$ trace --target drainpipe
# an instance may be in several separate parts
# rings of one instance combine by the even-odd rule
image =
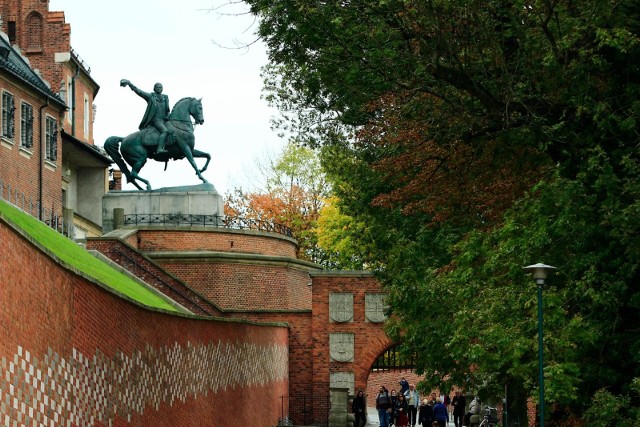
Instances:
[[[43,178],[44,158],[43,154],[46,147],[46,133],[45,124],[46,124],[44,116],[43,117],[44,110],[49,104],[49,97],[45,97],[45,104],[41,106],[39,111],[40,123],[40,139],[39,162],[39,183],[38,196],[39,206],[38,219],[43,222]]]

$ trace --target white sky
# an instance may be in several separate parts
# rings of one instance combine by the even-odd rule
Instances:
[[[237,15],[248,8],[243,4],[232,6],[222,0],[50,0],[50,11],[64,11],[66,22],[71,25],[71,46],[91,69],[91,76],[101,86],[95,101],[97,109],[94,125],[94,142],[101,147],[108,136],[125,136],[136,131],[147,104],[128,88],[119,87],[119,81],[125,78],[144,91],[151,92],[155,82],[161,82],[172,106],[180,99],[187,96],[202,97],[205,123],[195,128],[196,148],[212,154],[212,160],[204,176],[222,194],[236,186],[248,187],[250,183],[247,172],[254,168],[255,158],[263,157],[266,152],[279,152],[285,141],[270,129],[270,118],[278,114],[261,98],[262,88],[260,69],[267,61],[265,49],[259,42],[244,50],[225,49],[217,45],[232,47],[235,41],[246,43],[254,41],[257,22],[249,14]],[[140,175],[150,180],[153,188],[201,183],[186,160],[170,161],[166,174],[162,170],[165,164],[149,160]],[[226,5],[215,12],[210,9]],[[130,184],[124,189],[135,189]],[[205,162],[197,159],[200,166]]]

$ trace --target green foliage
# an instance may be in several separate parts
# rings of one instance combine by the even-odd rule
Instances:
[[[325,266],[332,269],[354,270],[370,269],[374,267],[365,260],[371,259],[372,245],[364,245],[365,240],[371,241],[371,237],[366,235],[370,232],[366,224],[357,222],[351,217],[342,213],[338,205],[339,201],[335,196],[325,201],[316,225],[315,232],[318,237],[318,245],[326,255]]]
[[[605,383],[620,391],[638,371],[637,362],[640,336],[633,332],[640,319],[637,308],[638,288],[630,285],[638,280],[638,261],[625,256],[611,224],[621,214],[602,208],[620,201],[620,196],[635,187],[638,177],[634,174],[620,181],[612,175],[589,184],[556,177],[550,181],[541,183],[506,215],[503,225],[490,231],[474,231],[454,247],[451,268],[421,280],[423,291],[413,304],[410,299],[402,301],[400,313],[408,329],[416,329],[405,334],[407,348],[426,345],[425,352],[433,346],[433,337],[425,338],[422,331],[437,332],[430,326],[435,319],[448,319],[441,345],[456,362],[453,369],[431,360],[425,360],[425,370],[451,376],[453,383],[460,384],[470,365],[475,368],[470,374],[469,387],[496,387],[514,381],[524,383],[534,397],[536,388],[537,350],[536,292],[533,282],[523,274],[521,267],[538,260],[561,267],[561,271],[549,279],[544,291],[545,363],[546,395],[549,401],[580,408],[580,396],[589,396]],[[427,319],[416,317],[419,307],[407,309],[408,304],[430,307],[440,305],[446,300],[447,308]],[[591,162],[596,175],[607,169],[606,159],[600,158]],[[402,282],[420,279],[412,277],[395,279]],[[586,174],[580,178],[589,182],[590,175]]]
[[[626,427],[637,426],[640,422],[640,409],[637,405],[632,403],[639,395],[640,378],[634,378],[632,385],[633,398],[629,395],[615,395],[604,389],[598,390],[595,394],[592,402],[592,406],[585,412],[585,419],[590,426],[601,427]]]

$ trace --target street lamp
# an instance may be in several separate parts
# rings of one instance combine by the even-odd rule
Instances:
[[[523,269],[532,274],[534,281],[537,285],[538,313],[538,339],[539,379],[539,389],[540,411],[540,427],[544,427],[544,385],[543,362],[543,321],[542,298],[542,291],[545,280],[550,272],[557,269],[555,267],[539,263],[523,267]]]

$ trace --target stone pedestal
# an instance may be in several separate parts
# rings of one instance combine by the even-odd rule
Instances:
[[[185,219],[190,217],[205,216],[222,218],[224,214],[224,203],[221,195],[217,192],[212,184],[202,184],[193,186],[169,187],[147,191],[133,190],[129,191],[110,191],[103,196],[102,203],[103,233],[107,233],[115,229],[114,225],[118,220],[114,221],[114,215],[136,215],[140,216],[149,215],[155,216],[159,223],[170,222],[172,217]],[[185,224],[176,222],[175,226]]]
[[[348,400],[349,388],[330,388],[330,403],[329,420],[328,427],[353,427],[353,421],[349,425],[348,414]]]

